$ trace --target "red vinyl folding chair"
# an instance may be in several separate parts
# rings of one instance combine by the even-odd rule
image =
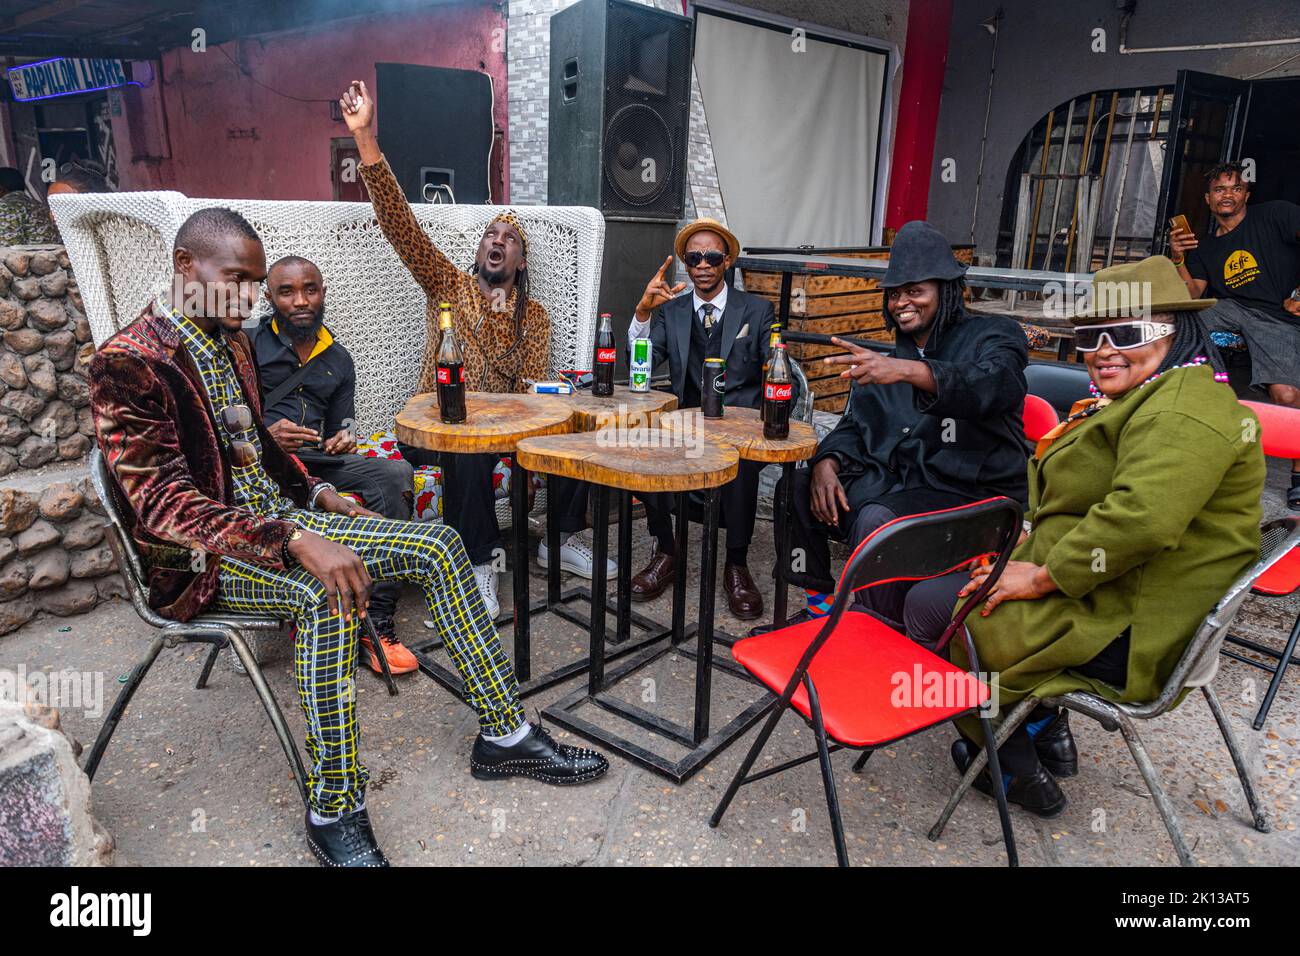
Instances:
[[[845,613],[855,591],[881,583],[930,579],[960,569],[979,557],[996,556],[996,564],[982,586],[955,612],[939,643],[941,650],[960,629],[973,672],[980,671],[975,647],[963,623],[970,611],[981,603],[1004,569],[1021,529],[1022,513],[1018,503],[1000,496],[953,509],[899,518],[880,527],[855,549],[840,578],[831,610],[825,618],[797,624],[737,642],[731,650],[737,662],[780,697],[711,818],[710,827],[716,827],[740,787],[815,759],[819,759],[839,865],[849,864],[829,753],[846,748],[864,751],[854,771],[859,770],[871,753],[933,726],[982,709],[990,689],[976,677],[917,644],[867,613]],[[817,751],[750,775],[750,771],[784,713],[791,707],[813,726]],[[980,714],[1009,865],[1019,865],[989,717]],[[945,688],[937,704],[926,695],[898,691],[919,681],[920,686]]]
[[[1251,727],[1257,731],[1263,728],[1288,664],[1299,663],[1294,656],[1300,635],[1300,615],[1298,615],[1281,652],[1252,640],[1229,634],[1225,641],[1276,661],[1272,666],[1227,648],[1220,650],[1224,655],[1270,673],[1272,678]],[[1241,401],[1242,405],[1254,411],[1260,422],[1260,438],[1265,455],[1288,460],[1300,460],[1300,409],[1252,401]],[[1300,549],[1292,549],[1259,577],[1251,588],[1254,593],[1271,596],[1287,596],[1300,587]]]
[[[1026,394],[1023,412],[1023,427],[1025,438],[1032,442],[1036,442],[1059,423],[1059,417],[1051,404],[1041,397],[1031,394]]]

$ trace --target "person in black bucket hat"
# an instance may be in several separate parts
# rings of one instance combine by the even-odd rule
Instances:
[[[825,363],[842,366],[852,385],[844,416],[820,444],[809,468],[795,471],[792,496],[791,544],[802,560],[793,564],[787,580],[808,591],[808,608],[791,623],[827,613],[834,588],[828,538],[855,545],[881,525],[897,517],[947,508],[1001,494],[1025,503],[1027,454],[1022,425],[1028,351],[1024,330],[1010,317],[970,313],[963,304],[965,266],[956,260],[947,239],[928,222],[914,221],[902,226],[894,240],[884,280],[884,320],[897,345],[889,356],[836,340],[848,354],[827,357]],[[911,585],[899,582],[862,591],[858,598],[879,616],[907,630],[904,600]]]

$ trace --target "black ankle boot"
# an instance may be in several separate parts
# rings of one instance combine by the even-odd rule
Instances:
[[[1078,773],[1078,752],[1068,724],[1068,711],[1062,710],[1056,718],[1033,738],[1036,753],[1041,764],[1056,778],[1066,778],[1074,776]]]
[[[1050,773],[1040,766],[1032,772],[1013,777],[1005,790],[1007,801],[1043,818],[1051,818],[1060,814],[1067,806],[1067,798]],[[980,749],[963,738],[953,743],[951,750],[952,757],[959,771],[964,775]],[[973,785],[976,790],[988,796],[993,796],[993,783],[987,765],[976,778]]]

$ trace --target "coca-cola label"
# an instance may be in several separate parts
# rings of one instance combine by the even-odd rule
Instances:
[[[616,348],[598,348],[596,351],[596,361],[601,364],[607,364],[616,362]]]
[[[773,401],[788,401],[792,399],[792,394],[793,388],[792,384],[769,383],[765,383],[765,387],[764,396],[766,400]]]
[[[438,384],[443,385],[451,384],[451,370],[444,366],[439,366],[436,371],[436,380]],[[462,384],[465,380],[464,367],[460,371],[459,379]]]

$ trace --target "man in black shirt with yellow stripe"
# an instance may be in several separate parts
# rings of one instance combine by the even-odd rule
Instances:
[[[1214,218],[1207,235],[1199,238],[1184,229],[1171,231],[1171,257],[1194,299],[1210,295],[1219,301],[1202,315],[1210,330],[1231,332],[1243,337],[1251,357],[1253,386],[1266,389],[1273,403],[1300,408],[1300,263],[1300,206],[1283,200],[1267,202],[1248,208],[1250,188],[1238,163],[1220,163],[1207,172],[1205,200]],[[1287,505],[1293,510],[1300,509],[1300,461],[1294,463]]]
[[[270,432],[285,451],[298,457],[310,474],[361,498],[367,508],[386,518],[409,520],[412,514],[413,470],[407,461],[363,457],[356,454],[355,415],[355,367],[352,357],[324,326],[325,283],[317,266],[305,258],[290,255],[272,265],[266,277],[266,297],[272,308],[252,336],[260,376],[264,419]],[[393,674],[415,671],[419,662],[396,638],[393,618],[401,586],[394,581],[375,584],[369,612]],[[360,639],[370,667],[378,673],[382,668],[367,635]]]

